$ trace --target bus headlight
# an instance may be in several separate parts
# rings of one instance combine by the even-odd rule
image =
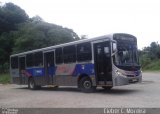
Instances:
[[[116,74],[119,76],[123,76],[123,75],[120,71],[116,70]]]

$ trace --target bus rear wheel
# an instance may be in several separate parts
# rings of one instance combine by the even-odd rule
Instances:
[[[84,77],[80,80],[79,85],[79,86],[82,92],[89,93],[94,92],[96,88],[96,86],[93,86],[92,83],[91,79],[88,77]]]
[[[28,82],[28,88],[32,90],[38,89],[37,88],[37,87],[33,78],[30,78]]]

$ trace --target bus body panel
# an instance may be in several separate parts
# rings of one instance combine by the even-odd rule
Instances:
[[[20,84],[19,71],[19,69],[10,69],[11,81],[13,84]]]
[[[48,72],[49,72],[49,76],[52,77],[53,75],[53,85],[70,86],[77,86],[77,81],[80,75],[84,74],[90,76],[93,81],[92,83],[95,85],[95,81],[94,64],[92,63],[84,63],[80,64],[80,63],[78,64],[64,64],[58,65],[54,67],[49,67]],[[43,67],[39,68],[26,68],[26,70],[22,70],[21,72],[24,76],[26,81],[23,81],[23,83],[20,82],[19,75],[19,70],[11,70],[11,74],[13,81],[14,79],[13,83],[22,84],[27,84],[28,78],[32,76],[35,80],[36,84],[41,85],[50,85],[47,82],[45,74],[45,68]]]

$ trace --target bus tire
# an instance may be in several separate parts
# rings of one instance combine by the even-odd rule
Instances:
[[[111,90],[112,88],[112,86],[102,86],[103,89],[107,90]]]
[[[94,92],[96,90],[96,86],[93,86],[92,83],[91,79],[88,77],[84,77],[80,80],[79,85],[80,89],[82,92],[89,93]]]
[[[29,78],[28,84],[28,88],[32,90],[38,89],[37,88],[37,87],[33,78],[31,78],[33,77]]]

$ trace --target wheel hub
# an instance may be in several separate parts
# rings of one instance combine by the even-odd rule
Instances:
[[[91,82],[89,81],[85,81],[83,85],[84,87],[84,88],[88,89],[91,88]]]

